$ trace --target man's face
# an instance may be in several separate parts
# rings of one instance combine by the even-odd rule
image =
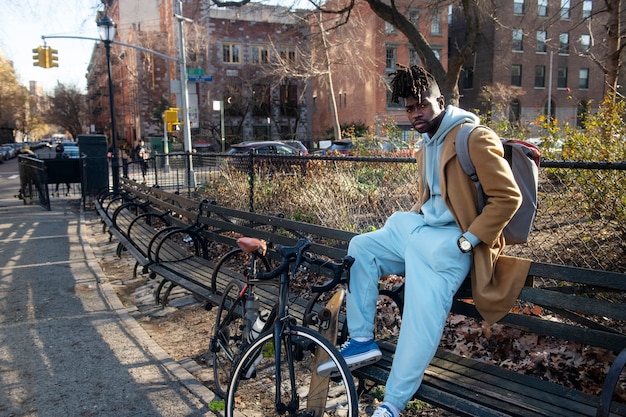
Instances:
[[[442,95],[436,96],[428,90],[421,93],[421,101],[412,96],[405,98],[405,107],[409,121],[416,130],[420,133],[428,133],[431,137],[439,126],[440,122],[439,116],[445,108],[444,99]]]

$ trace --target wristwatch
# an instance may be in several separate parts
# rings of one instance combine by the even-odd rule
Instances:
[[[472,251],[473,247],[470,241],[468,240],[463,236],[462,236],[458,238],[457,244],[461,252],[466,253]]]

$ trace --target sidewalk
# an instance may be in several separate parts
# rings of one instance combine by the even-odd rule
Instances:
[[[49,212],[36,205],[26,206],[12,195],[19,185],[3,186],[0,192],[0,415],[49,417],[86,416],[118,417],[123,416],[195,416],[214,415],[206,406],[214,395],[155,344],[125,310],[100,268],[92,250],[90,231],[85,227],[84,216],[94,216],[90,213],[80,213],[79,200],[55,200]]]

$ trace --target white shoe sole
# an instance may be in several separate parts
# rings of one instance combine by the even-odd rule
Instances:
[[[350,370],[354,370],[374,363],[381,359],[382,355],[381,351],[371,350],[361,354],[352,356],[346,362]],[[334,377],[339,375],[338,371],[333,362],[329,361],[320,365],[317,370],[318,374],[323,377]]]

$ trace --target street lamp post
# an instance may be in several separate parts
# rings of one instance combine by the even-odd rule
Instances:
[[[116,26],[113,20],[107,15],[106,15],[97,23],[100,37],[105,46],[108,72],[108,80],[109,96],[111,120],[112,159],[111,160],[113,192],[119,191],[119,160],[117,150],[117,140],[114,105],[114,96],[111,69],[111,61],[110,50],[111,44],[115,36]]]

